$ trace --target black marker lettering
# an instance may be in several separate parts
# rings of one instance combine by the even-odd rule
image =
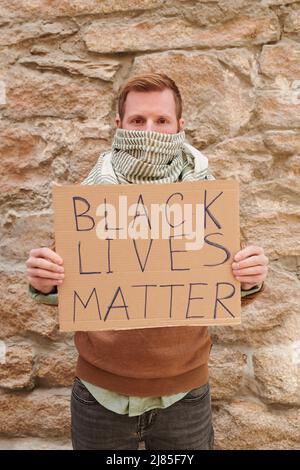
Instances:
[[[212,214],[209,209],[209,208],[216,200],[218,198],[223,194],[223,191],[221,192],[207,205],[207,190],[205,190],[204,197],[204,227],[206,230],[206,219],[207,213],[213,222],[214,222],[218,229],[221,229],[221,225],[217,220]]]
[[[208,237],[215,235],[219,235],[223,236],[223,234],[218,232],[214,233],[207,234],[204,238],[204,241],[209,245],[213,246],[220,249],[224,251],[226,255],[225,256],[224,260],[222,262],[214,264],[206,264],[203,266],[218,266],[223,264],[226,263],[229,258],[230,258],[231,254],[227,248],[217,243],[208,240]]]
[[[78,196],[74,196],[73,199],[73,205],[75,218],[76,228],[77,231],[89,231],[93,229],[95,225],[95,221],[94,220],[90,215],[86,215],[90,208],[90,205],[88,201],[84,198]],[[79,218],[86,219],[90,220],[92,225],[91,225],[86,228],[79,228],[78,221]],[[77,208],[77,201],[81,201],[83,203],[87,206],[87,209],[79,214],[78,215]]]
[[[132,285],[132,287],[145,287],[145,291],[144,306],[144,318],[148,317],[147,316],[147,308],[148,292],[148,287],[157,287],[157,285],[150,285],[146,284],[148,285]]]
[[[169,314],[169,318],[173,317],[172,316],[173,297],[173,287],[183,287],[186,285],[182,284],[171,284],[169,285],[160,285],[160,287],[171,287],[170,294],[170,301]]]
[[[192,300],[203,299],[203,297],[191,297],[192,289],[193,286],[198,285],[209,285],[206,283],[190,283],[189,288],[189,295],[187,309],[186,314],[186,318],[202,318],[205,316],[203,315],[193,316],[189,316],[190,301]]]
[[[224,304],[221,300],[232,298],[235,293],[235,286],[230,283],[225,282],[221,282],[216,284],[216,298],[214,308],[214,319],[218,318],[217,317],[217,306],[218,302],[222,305],[229,314],[234,318],[235,316]],[[225,297],[220,298],[218,297],[219,291],[219,286],[221,285],[227,285],[232,287],[233,289],[231,293]]]
[[[78,251],[79,267],[79,273],[82,274],[101,274],[101,272],[87,272],[82,270],[82,266],[81,249],[81,243],[79,240],[78,245]]]
[[[113,298],[111,303],[108,308],[104,318],[104,321],[106,321],[111,309],[117,309],[121,308],[125,310],[127,319],[129,320],[128,309],[127,311],[128,305],[126,305],[124,297],[122,292],[121,287],[118,287]],[[123,303],[122,305],[113,305],[119,293],[120,293]]]
[[[86,303],[84,303],[77,292],[77,291],[74,290],[73,305],[73,322],[77,321],[76,320],[76,297],[77,299],[78,297],[85,310],[88,305],[90,301],[93,294],[95,295],[97,306],[99,318],[101,321],[101,314],[100,307],[97,295],[96,288],[93,288],[93,289]]]
[[[183,271],[190,270],[190,268],[174,268],[173,259],[173,253],[187,252],[186,251],[188,250],[172,250],[172,245],[171,240],[172,238],[176,238],[177,235],[171,235],[169,238],[169,243],[170,259],[171,271]],[[183,235],[180,236],[184,236],[184,233]]]
[[[144,272],[147,262],[152,245],[153,241],[153,239],[150,239],[150,242],[148,250],[145,261],[144,265],[142,265],[141,261],[137,247],[136,241],[137,240],[133,239],[133,242],[135,250],[139,263],[140,267],[142,272]]]
[[[104,213],[105,221],[105,231],[114,230],[121,230],[123,229],[118,227],[112,228],[113,227],[108,227],[108,219],[107,221],[108,212],[106,208],[106,198],[104,198],[104,203],[105,209]]]
[[[112,271],[111,270],[111,266],[110,249],[110,241],[113,240],[109,238],[105,239],[108,241],[107,258],[108,256],[108,271],[106,272],[107,274],[112,273],[114,272]]]
[[[173,196],[177,195],[181,196],[181,201],[183,200],[183,196],[182,193],[177,192],[170,195],[166,202],[165,209],[165,215],[167,222],[168,223],[170,227],[174,228],[180,225],[183,225],[185,220],[183,220],[179,223],[175,225],[171,224],[171,223],[168,218],[167,210],[168,204],[170,200]]]
[[[148,216],[147,211],[145,207],[142,195],[141,193],[139,196],[137,205],[136,210],[132,224],[132,227],[134,227],[135,221],[137,217],[146,217],[148,222],[148,225],[151,231],[151,222]],[[141,213],[138,212],[139,206],[142,203],[143,211],[145,212]]]

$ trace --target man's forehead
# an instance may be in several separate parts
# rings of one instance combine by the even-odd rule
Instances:
[[[126,113],[134,114],[138,113],[151,112],[159,114],[173,114],[173,112],[176,112],[176,106],[174,97],[172,91],[168,89],[163,90],[147,91],[139,91],[131,90],[126,97],[125,108]]]

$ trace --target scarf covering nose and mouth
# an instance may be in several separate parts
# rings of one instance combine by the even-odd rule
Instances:
[[[170,183],[178,180],[184,166],[184,161],[182,148],[185,138],[185,133],[181,132],[174,134],[160,133],[152,131],[141,131],[117,129],[112,144],[112,166],[120,183],[148,183],[152,182],[163,183]]]
[[[100,155],[97,163],[88,176],[81,184],[87,184],[96,178],[98,184],[131,184],[170,183],[182,181],[194,181],[214,178],[210,173],[208,167],[208,159],[199,151],[185,141],[185,131],[174,134],[162,133],[151,131],[128,130],[118,128],[115,133],[112,144],[111,150]]]

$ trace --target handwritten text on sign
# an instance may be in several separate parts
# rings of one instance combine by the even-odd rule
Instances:
[[[64,259],[65,277],[63,284],[58,287],[60,327],[61,331],[123,329],[187,325],[240,324],[240,285],[233,277],[231,267],[234,255],[240,250],[239,230],[238,182],[234,181],[201,181],[190,183],[178,183],[162,185],[102,185],[84,186],[76,185],[54,188],[55,239],[57,253]]]

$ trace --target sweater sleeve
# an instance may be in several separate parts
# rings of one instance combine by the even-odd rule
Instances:
[[[256,286],[253,288],[246,291],[247,290],[241,290],[241,300],[242,306],[246,305],[253,302],[264,290],[265,289],[265,285],[264,282],[257,286]]]
[[[58,305],[58,297],[57,288],[55,285],[53,290],[48,294],[44,294],[36,289],[34,287],[29,284],[28,288],[28,292],[29,296],[37,302],[49,305],[56,306]]]
[[[249,296],[249,295],[257,293],[261,291],[263,286],[263,283],[262,283],[258,285],[257,285],[250,289],[246,290],[241,289],[241,297],[243,298]]]

